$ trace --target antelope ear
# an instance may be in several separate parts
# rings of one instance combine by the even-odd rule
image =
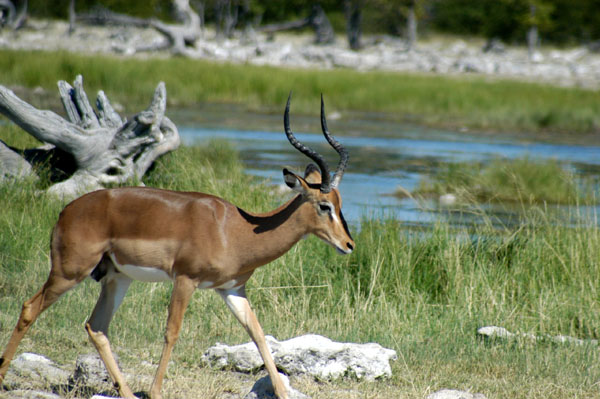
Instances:
[[[305,170],[304,179],[310,184],[316,184],[320,185],[322,181],[322,178],[319,170],[317,166],[311,163],[307,166]]]
[[[284,180],[287,186],[293,190],[300,193],[304,193],[308,187],[307,182],[301,177],[292,172],[289,169],[285,168],[283,170]]]

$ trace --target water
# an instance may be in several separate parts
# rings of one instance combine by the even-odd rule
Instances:
[[[450,218],[452,222],[471,223],[480,220],[476,212],[458,214],[439,209],[434,201],[417,202],[410,198],[400,199],[392,195],[399,186],[410,192],[418,185],[419,181],[444,163],[477,161],[484,162],[499,157],[511,159],[527,156],[536,159],[556,159],[576,173],[600,176],[600,146],[590,146],[538,143],[521,143],[513,139],[494,140],[488,136],[480,137],[435,130],[416,129],[404,130],[393,137],[389,131],[382,131],[380,135],[366,137],[352,136],[337,136],[350,153],[350,162],[339,187],[342,195],[344,214],[349,221],[356,222],[364,215],[377,216],[391,214],[408,224],[428,224],[441,217]],[[291,146],[282,132],[214,128],[209,129],[190,126],[179,128],[183,143],[191,145],[215,138],[230,140],[238,150],[250,173],[277,185],[283,183],[281,169],[285,166],[301,173],[310,160]],[[322,135],[294,132],[298,139],[324,155],[333,171],[338,161],[337,155],[327,144]],[[499,207],[487,206],[486,212],[492,212],[503,222],[509,222],[519,210],[512,211],[505,206]],[[583,208],[583,212],[600,213],[600,207]]]

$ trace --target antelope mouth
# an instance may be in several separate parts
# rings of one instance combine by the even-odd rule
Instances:
[[[353,252],[354,248],[353,245],[349,244],[347,244],[347,249],[343,249],[340,247],[336,245],[333,245],[339,254],[343,255],[347,255]]]
[[[353,250],[344,250],[336,246],[335,247],[336,249],[339,254],[343,255],[347,255],[353,252],[351,251]]]

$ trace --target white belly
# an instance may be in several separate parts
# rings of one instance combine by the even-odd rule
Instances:
[[[118,263],[113,253],[110,253],[109,255],[114,264],[116,269],[130,278],[136,280],[146,282],[165,282],[171,280],[170,276],[164,271],[156,268],[144,266],[130,265],[122,265]]]
[[[198,286],[199,289],[206,289],[210,288],[215,289],[225,289],[225,290],[234,288],[235,287],[239,287],[238,281],[236,279],[232,279],[218,286],[214,286],[215,283],[210,281],[205,281],[201,282]]]

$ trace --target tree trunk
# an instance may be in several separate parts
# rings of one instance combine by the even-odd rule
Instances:
[[[164,115],[166,107],[166,91],[164,83],[158,83],[151,105],[146,110],[138,113],[129,121],[122,119],[114,110],[104,93],[99,91],[96,102],[97,112],[92,108],[83,87],[82,77],[78,74],[73,87],[63,80],[58,82],[59,90],[68,121],[51,111],[37,109],[20,99],[8,88],[0,85],[0,112],[28,133],[48,145],[41,148],[17,151],[0,142],[0,165],[17,164],[8,175],[18,177],[31,171],[24,162],[31,165],[41,161],[49,163],[53,176],[61,181],[51,186],[47,191],[63,198],[72,198],[110,184],[118,184],[133,180],[140,181],[156,158],[177,148],[180,142],[177,127]],[[21,157],[23,161],[16,161],[15,154]]]
[[[16,14],[16,10],[14,5],[11,0],[0,0],[0,28],[3,28],[5,26],[12,26],[12,22],[14,19]]]
[[[17,30],[23,27],[25,24],[27,17],[28,0],[22,0],[17,4],[19,4],[16,11],[16,15],[14,20],[11,25],[11,26],[13,30]]]
[[[352,50],[359,50],[361,47],[361,24],[362,20],[361,9],[361,0],[346,0],[344,3],[347,31],[347,35],[349,46]]]
[[[21,0],[16,7],[11,0],[0,0],[0,28],[7,26],[11,29],[14,30],[20,29],[24,25],[27,17],[28,0]]]
[[[534,22],[530,27],[527,32],[527,38],[528,50],[529,60],[533,60],[536,54],[539,38],[537,25]],[[535,22],[536,16],[536,6],[531,4],[530,8],[530,12],[531,20]]]
[[[75,30],[76,17],[75,8],[75,0],[70,0],[69,3],[68,11],[69,25],[69,29],[68,31],[69,35],[73,34]]]
[[[237,6],[235,3],[232,7],[232,0],[218,0],[216,3],[216,33],[217,39],[229,38],[233,35],[233,31],[237,23]]]
[[[166,42],[158,44],[146,46],[134,49],[135,52],[146,51],[151,51],[168,48],[176,55],[188,55],[188,46],[193,46],[196,41],[202,37],[203,28],[202,19],[191,7],[188,0],[173,0],[175,19],[182,24],[167,24],[155,19],[144,19],[116,13],[106,9],[99,9],[94,12],[79,16],[78,20],[94,24],[105,25],[110,24],[124,26],[152,27],[165,36]]]
[[[202,26],[200,17],[191,7],[188,0],[173,0],[175,19],[182,23],[178,25],[163,23],[157,20],[151,20],[151,26],[167,37],[170,44],[172,52],[177,55],[187,55],[187,46],[193,46],[202,36]]]
[[[412,49],[416,43],[417,39],[417,26],[416,9],[415,11],[416,6],[415,1],[411,1],[408,9],[407,16],[407,45],[408,49]]]
[[[330,22],[321,6],[317,5],[313,5],[310,17],[310,23],[315,30],[315,43],[320,44],[329,44],[335,42],[335,34],[332,27]]]
[[[266,25],[260,28],[261,31],[270,34],[280,31],[288,30],[301,29],[310,26],[315,30],[315,37],[314,42],[318,44],[327,44],[335,42],[335,34],[330,22],[322,8],[318,5],[314,5],[309,16],[302,19]]]

